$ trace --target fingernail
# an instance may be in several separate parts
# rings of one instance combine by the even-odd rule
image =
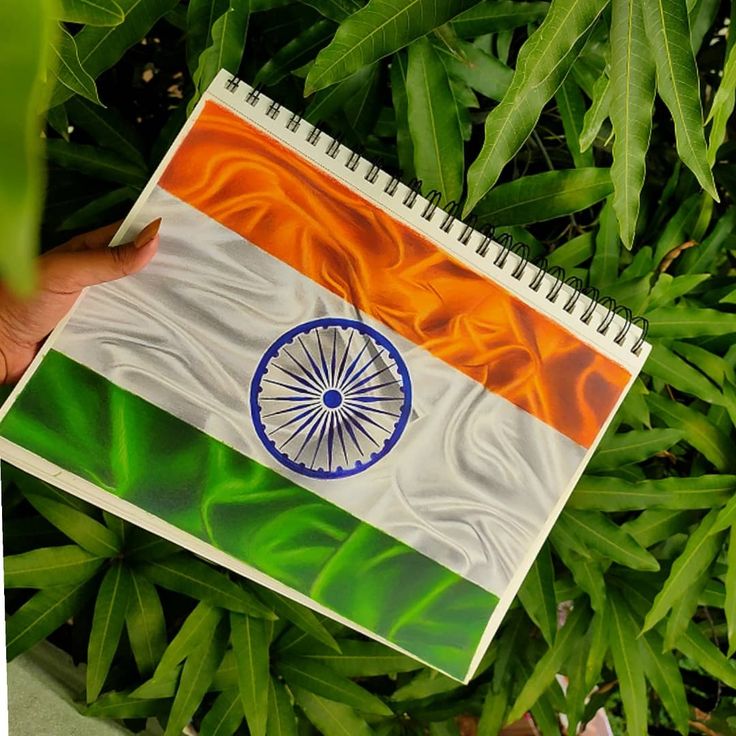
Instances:
[[[151,222],[146,226],[143,229],[134,240],[134,244],[135,248],[141,248],[152,240],[157,234],[159,230],[162,218],[158,218]]]

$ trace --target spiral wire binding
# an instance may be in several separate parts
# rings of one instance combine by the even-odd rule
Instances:
[[[595,287],[586,287],[579,277],[569,277],[560,266],[550,266],[545,258],[531,259],[528,246],[515,240],[507,233],[497,233],[494,225],[484,225],[476,230],[477,217],[472,214],[463,220],[459,218],[461,206],[456,202],[449,202],[444,210],[440,208],[441,192],[432,189],[424,198],[425,205],[420,215],[430,222],[439,208],[443,216],[440,229],[449,234],[456,221],[464,226],[457,239],[465,247],[476,232],[482,237],[474,251],[482,257],[488,256],[491,243],[496,242],[501,248],[491,263],[503,270],[512,252],[518,261],[509,274],[519,281],[529,267],[536,269],[527,287],[538,293],[547,274],[555,280],[544,297],[555,304],[565,285],[571,292],[561,308],[571,315],[581,297],[588,298],[588,304],[579,318],[583,324],[589,325],[598,307],[606,308],[606,312],[596,330],[600,335],[606,335],[617,316],[623,319],[623,325],[613,337],[613,342],[621,346],[633,325],[638,327],[641,333],[629,350],[638,357],[647,336],[649,325],[644,317],[634,316],[629,308],[606,296],[602,297]],[[381,173],[385,173],[388,179],[382,191],[390,197],[396,196],[401,180],[400,176],[391,175],[383,171],[380,160],[372,162],[363,158],[362,150],[349,150],[344,166],[355,173],[362,160],[369,166],[363,178],[371,184],[375,183]],[[409,183],[402,201],[403,206],[412,209],[422,194],[422,181],[414,178]],[[325,153],[335,160],[343,147],[343,136],[330,137]],[[246,96],[244,101],[254,107],[259,103],[263,90],[262,85],[255,85]],[[291,132],[296,132],[305,120],[299,113],[290,113],[285,126]],[[274,121],[279,117],[283,106],[270,99],[265,114]],[[307,143],[316,146],[324,132],[316,126],[312,126],[306,137]],[[225,82],[225,90],[235,94],[242,80],[233,75]]]

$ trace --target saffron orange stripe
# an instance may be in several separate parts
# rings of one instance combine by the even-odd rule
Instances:
[[[219,105],[209,101],[159,181],[163,188],[250,241],[478,382],[588,448],[629,379],[628,371],[495,283],[466,267],[405,223],[399,221],[291,149]]]

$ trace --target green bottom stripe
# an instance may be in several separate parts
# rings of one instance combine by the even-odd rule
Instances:
[[[0,426],[0,435],[199,538],[452,675],[463,679],[498,598],[397,540],[308,491],[57,352],[50,351]]]

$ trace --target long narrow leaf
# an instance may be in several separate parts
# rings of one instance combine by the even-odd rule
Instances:
[[[34,549],[25,553],[4,557],[4,583],[6,588],[45,588],[61,584],[68,585],[79,583],[89,579],[98,571],[106,558],[94,555],[76,545]]]
[[[238,670],[238,683],[241,702],[251,736],[265,736],[268,714],[268,689],[265,685],[269,679],[269,640],[265,624],[262,620],[234,613],[230,613],[232,643]]]
[[[131,570],[131,590],[125,617],[128,636],[139,673],[144,677],[153,672],[166,648],[166,626],[162,604],[155,587],[143,576]]]
[[[50,104],[52,107],[67,95],[64,89],[69,90],[97,104],[101,104],[94,79],[84,68],[80,62],[78,49],[74,38],[62,25],[57,35],[52,42],[51,47],[56,57],[55,72],[57,83],[63,87],[53,92]]]

